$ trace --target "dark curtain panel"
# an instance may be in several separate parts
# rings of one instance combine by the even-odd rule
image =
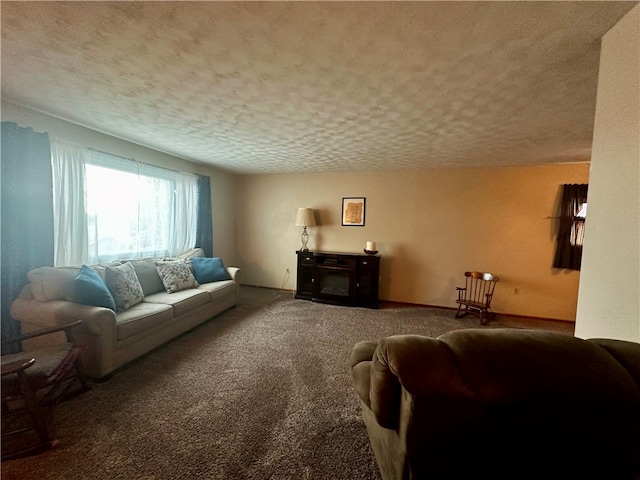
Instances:
[[[27,282],[26,274],[31,269],[46,265],[54,265],[52,174],[49,137],[47,133],[38,133],[29,128],[23,128],[14,123],[2,122],[1,137],[1,239],[1,332],[4,340],[20,334],[19,324],[10,317],[10,306]],[[19,345],[3,345],[2,354],[15,351]]]
[[[196,246],[203,249],[206,257],[213,257],[213,235],[212,218],[211,195],[210,178],[207,176],[198,175],[198,195],[197,218]]]
[[[556,252],[553,267],[580,270],[583,245],[584,227],[585,219],[576,219],[576,216],[582,206],[587,200],[588,184],[564,184],[563,189],[560,217],[560,225],[557,240]]]

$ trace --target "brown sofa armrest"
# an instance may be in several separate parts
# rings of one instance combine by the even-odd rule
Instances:
[[[349,361],[352,373],[352,376],[357,393],[362,402],[369,408],[371,408],[370,397],[369,399],[371,368],[371,360],[378,343],[366,341],[357,343],[352,349]]]
[[[475,393],[465,380],[454,355],[448,345],[435,338],[416,335],[395,335],[381,340],[374,354],[370,391],[371,407],[379,424],[387,428],[396,428],[400,412],[401,389],[406,390],[411,396],[453,396],[462,399],[475,397]]]
[[[362,362],[371,361],[375,350],[377,346],[377,342],[367,341],[359,342],[352,348],[351,354],[349,360],[351,368]]]

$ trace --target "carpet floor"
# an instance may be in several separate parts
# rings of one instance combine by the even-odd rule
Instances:
[[[93,479],[100,480],[239,479],[349,479],[376,480],[380,477],[361,416],[358,398],[352,384],[348,361],[352,346],[360,340],[377,340],[387,335],[409,333],[436,336],[455,329],[480,327],[479,320],[473,316],[454,319],[454,311],[415,306],[388,305],[378,310],[332,306],[293,299],[293,293],[241,286],[239,305],[118,370],[108,382],[92,384],[92,390],[57,406],[49,422],[55,440],[53,448],[37,455],[1,462],[3,480]],[[511,319],[517,324],[507,325],[501,317],[483,328],[503,327],[530,328],[522,319]],[[557,329],[572,335],[571,326],[548,321],[533,328]]]

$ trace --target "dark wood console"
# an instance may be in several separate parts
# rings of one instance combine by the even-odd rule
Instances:
[[[379,304],[378,299],[379,273],[380,256],[354,253],[297,251],[297,282],[295,298],[331,304],[372,308],[378,308]]]

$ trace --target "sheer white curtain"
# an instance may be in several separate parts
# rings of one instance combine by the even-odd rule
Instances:
[[[196,241],[197,225],[198,180],[197,176],[184,173],[178,173],[175,184],[174,213],[172,216],[172,223],[169,232],[169,246],[171,255],[175,255],[188,250],[194,246]]]
[[[83,155],[83,147],[52,138],[50,142],[51,148],[53,183],[54,253],[54,265],[58,266],[73,265],[80,265],[87,261],[88,242],[87,231],[87,220],[85,196],[85,175]]]
[[[176,255],[194,247],[196,241],[198,184],[196,176],[142,163],[137,161],[89,149],[75,148],[57,141],[51,157],[54,173],[54,196],[60,200],[55,203],[54,220],[59,227],[55,230],[57,259],[56,265],[98,264],[120,259]]]

